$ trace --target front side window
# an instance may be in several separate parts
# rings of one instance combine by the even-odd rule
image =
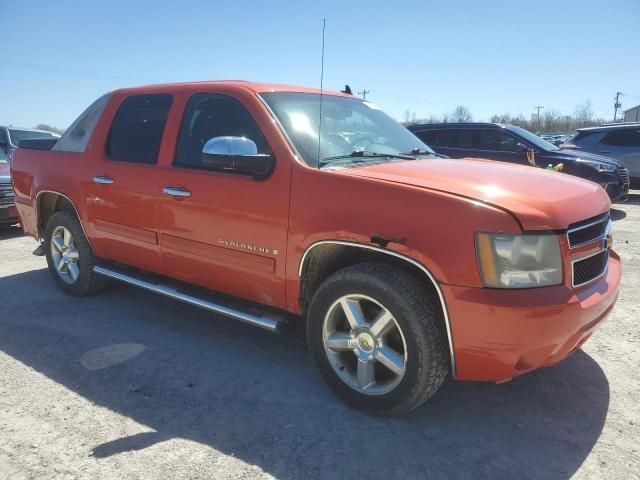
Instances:
[[[107,141],[106,152],[109,159],[119,161],[144,164],[156,164],[158,156],[165,124],[173,99],[171,94],[149,94],[147,95],[134,95],[126,98],[120,106],[113,121]]]
[[[258,154],[272,154],[265,138],[256,121],[243,105],[233,98],[226,95],[204,93],[193,95],[190,99],[186,107],[179,135],[174,165],[196,168],[215,169],[214,165],[208,165],[202,154],[203,147],[211,138],[228,136],[237,137],[243,137],[253,141],[257,145]]]
[[[96,126],[109,100],[111,94],[109,93],[101,97],[88,107],[73,123],[51,149],[56,151],[73,152],[79,153],[84,152],[87,146]]]
[[[601,143],[609,145],[620,146],[640,146],[640,129],[628,129],[620,129],[612,131],[606,134],[602,140]]]
[[[422,141],[431,147],[452,147],[454,132],[451,130],[444,130],[433,130],[419,131],[415,133]]]
[[[500,151],[509,152],[517,152],[517,140],[513,137],[499,130],[487,129],[483,129],[478,132],[478,142],[477,149],[482,150]]]
[[[305,163],[314,167],[325,160],[345,156],[355,158],[358,153],[368,153],[380,156],[410,154],[415,151],[429,154],[433,151],[411,132],[383,112],[376,106],[361,99],[328,95],[322,96],[322,106],[320,94],[289,92],[269,92],[260,95],[272,110]]]

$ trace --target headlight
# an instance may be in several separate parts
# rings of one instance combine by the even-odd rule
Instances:
[[[562,261],[558,236],[551,234],[529,234],[517,235],[478,233],[476,239],[476,246],[478,259],[483,282],[486,287],[499,288],[526,288],[547,286],[561,284],[563,280],[562,271]]]
[[[580,159],[578,161],[591,167],[595,169],[599,172],[616,172],[616,166],[596,161]]]

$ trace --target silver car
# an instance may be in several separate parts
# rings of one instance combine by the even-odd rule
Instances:
[[[595,153],[614,158],[624,163],[628,170],[631,178],[631,188],[640,188],[640,123],[622,123],[605,125],[594,127],[578,129],[573,137],[564,144],[560,148],[571,148],[575,147],[583,151]]]

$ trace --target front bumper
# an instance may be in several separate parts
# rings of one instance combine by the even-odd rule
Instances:
[[[9,206],[0,206],[0,224],[11,224],[18,223],[19,219],[17,211],[15,205]]]
[[[620,258],[611,251],[606,275],[586,286],[574,289],[564,285],[534,289],[508,290],[441,285],[451,321],[452,337],[456,363],[455,379],[501,382],[538,368],[554,365],[565,358],[582,345],[610,312],[617,298],[621,272]]]

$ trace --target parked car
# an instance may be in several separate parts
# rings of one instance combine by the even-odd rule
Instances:
[[[450,372],[455,379],[502,382],[534,369],[555,364],[580,347],[611,310],[616,300],[621,273],[620,257],[611,249],[609,199],[600,186],[548,171],[482,160],[461,162],[437,157],[429,147],[373,104],[349,95],[299,87],[232,81],[150,86],[117,90],[99,99],[74,123],[50,151],[17,149],[12,165],[18,208],[25,232],[42,241],[52,279],[71,296],[95,293],[112,278],[273,331],[304,321],[311,355],[325,381],[346,402],[374,414],[398,414],[412,410],[434,394]]]
[[[586,152],[561,149],[521,127],[494,123],[443,123],[437,124],[413,125],[407,128],[437,152],[453,158],[476,157],[524,165],[528,164],[527,151],[533,148],[536,165],[545,169],[548,165],[555,166],[561,162],[564,167],[562,172],[590,180],[601,185],[609,196],[612,202],[624,201],[627,197],[629,188],[629,173],[621,162],[611,158]]]
[[[624,124],[612,124],[595,127],[578,129],[572,138],[562,145],[563,149],[577,148],[580,154],[585,151],[604,155],[616,159],[624,164],[629,172],[632,188],[640,188],[640,123],[626,123]]]
[[[15,196],[11,181],[8,155],[0,148],[0,226],[14,224],[18,222],[18,216],[14,201]]]
[[[17,148],[20,141],[38,139],[56,139],[60,137],[59,135],[48,131],[36,129],[0,126],[0,149],[7,155],[11,157],[13,151]]]

